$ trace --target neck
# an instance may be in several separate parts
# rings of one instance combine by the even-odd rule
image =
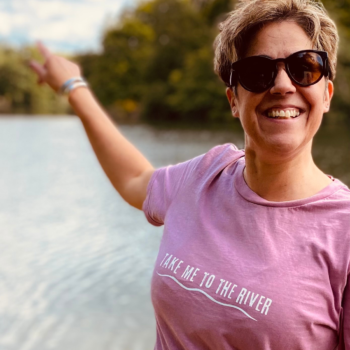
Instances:
[[[251,189],[261,197],[269,201],[273,201],[278,202],[296,200],[310,197],[314,195],[330,184],[332,180],[319,169],[314,162],[311,153],[311,142],[304,150],[291,156],[287,159],[283,159],[270,161],[268,157],[262,157],[251,148],[246,147],[246,167],[244,171],[244,177],[247,184]]]

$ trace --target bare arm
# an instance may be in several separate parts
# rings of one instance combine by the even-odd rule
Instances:
[[[103,169],[113,185],[119,193],[128,203],[141,210],[146,195],[146,189],[150,178],[154,171],[153,167],[147,160],[119,131],[102,109],[90,91],[85,88],[77,88],[70,93],[69,97],[69,101],[72,107],[81,120],[83,124],[90,142]]]
[[[70,92],[69,97],[69,102],[72,107],[81,120],[94,151],[103,169],[113,185],[126,202],[137,208],[141,209],[146,196],[146,189],[154,170],[152,166],[142,154],[119,132],[117,128],[101,107],[90,90],[84,87],[79,87]],[[64,82],[72,77],[81,76],[80,69],[76,64],[58,56],[51,54],[46,47],[39,43],[39,48],[46,60],[43,66],[33,61],[29,64],[39,77],[39,83],[47,83],[57,92]]]

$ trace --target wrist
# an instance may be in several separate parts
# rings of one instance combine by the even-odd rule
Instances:
[[[74,102],[82,97],[89,95],[91,95],[91,93],[88,87],[86,86],[80,86],[70,91],[68,95],[68,100],[70,104],[74,104]]]

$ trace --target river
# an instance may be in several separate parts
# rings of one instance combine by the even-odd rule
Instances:
[[[163,228],[156,228],[147,223],[143,213],[123,202],[104,174],[92,150],[79,119],[75,117],[57,117],[53,118],[9,116],[0,119],[0,247],[0,350],[44,350],[49,349],[102,350],[140,350],[153,349],[155,341],[155,323],[150,297],[150,280]],[[149,126],[120,126],[123,134],[140,149],[155,167],[181,162],[207,151],[214,145],[231,142],[243,148],[243,134],[236,128],[224,131],[157,130]],[[350,185],[350,135],[348,129],[331,125],[321,129],[315,143],[314,154],[318,165],[326,172]]]

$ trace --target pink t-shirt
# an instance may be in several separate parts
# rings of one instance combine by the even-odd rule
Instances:
[[[350,252],[350,189],[337,179],[317,194],[309,198],[284,202],[270,202],[260,197],[249,188],[242,177],[245,164],[244,152],[230,144],[215,147],[205,154],[180,164],[158,169],[151,178],[143,208],[147,218],[153,225],[164,225],[164,231],[152,280],[152,301],[154,306],[157,325],[156,350],[175,349],[197,350],[201,349],[222,350],[332,350],[336,348],[350,350],[350,289],[349,274]]]

